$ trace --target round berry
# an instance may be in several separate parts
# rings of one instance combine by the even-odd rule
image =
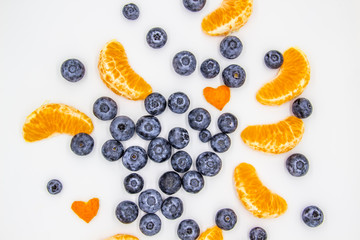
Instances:
[[[211,140],[212,136],[211,132],[209,130],[205,129],[204,129],[200,131],[199,134],[199,139],[204,143],[205,143]]]
[[[191,74],[195,71],[196,65],[196,59],[194,55],[191,52],[187,51],[181,51],[174,56],[172,64],[175,71],[177,73],[180,75],[187,76]]]
[[[138,216],[139,212],[137,205],[133,202],[129,201],[123,201],[118,204],[115,212],[116,216],[120,222],[125,223],[130,223],[134,221],[135,221]]]
[[[250,230],[249,235],[250,240],[266,240],[267,238],[267,234],[265,230],[263,228],[259,227],[255,227]]]
[[[171,163],[172,167],[176,172],[183,173],[187,172],[191,167],[192,163],[192,159],[190,155],[187,152],[183,151],[177,151],[176,153],[172,155],[171,159]]]
[[[155,28],[150,29],[146,36],[146,40],[149,46],[155,49],[161,48],[162,47],[166,44],[167,40],[167,35],[164,29],[163,29],[159,27],[155,27]]]
[[[197,157],[196,162],[196,167],[199,173],[200,173],[205,176],[214,176],[218,174],[221,169],[222,165],[222,162],[220,158],[218,155],[212,152],[203,152]]]
[[[160,122],[157,117],[153,116],[142,116],[137,122],[135,128],[136,133],[143,139],[146,140],[151,140],[155,138],[160,134],[161,130],[161,126]]]
[[[105,142],[102,147],[102,154],[106,160],[107,159],[109,161],[116,161],[120,159],[123,155],[125,150],[121,142],[120,142],[116,140],[112,139]]]
[[[76,82],[80,80],[84,77],[85,73],[85,68],[83,64],[77,59],[68,59],[62,64],[61,69],[61,73],[64,78],[70,82]]]
[[[193,193],[198,193],[204,186],[204,179],[202,175],[199,172],[195,171],[188,171],[183,175],[182,182],[183,187],[186,192]]]
[[[188,120],[189,124],[192,129],[201,131],[202,130],[207,128],[210,124],[211,120],[211,116],[209,112],[206,109],[202,108],[194,108],[188,115]]]
[[[217,124],[221,132],[226,133],[231,133],[235,131],[238,125],[238,121],[236,117],[233,114],[229,113],[225,113],[219,116],[218,120]]]
[[[227,208],[225,208],[218,211],[215,218],[216,224],[218,227],[224,230],[232,230],[237,222],[237,216],[235,212],[231,209]]]
[[[161,229],[161,221],[159,217],[155,214],[151,213],[147,213],[149,214],[145,214],[140,220],[139,225],[140,230],[144,235],[148,236],[152,236],[157,234]]]
[[[135,20],[139,17],[140,13],[138,6],[132,3],[128,3],[130,4],[127,4],[123,7],[122,12],[125,18],[129,19],[130,20]]]
[[[170,110],[175,113],[180,114],[185,113],[188,109],[190,104],[190,100],[187,95],[181,92],[177,92],[172,94],[171,94],[168,100],[168,105]]]
[[[240,39],[235,36],[227,36],[221,41],[220,46],[220,52],[225,58],[230,59],[234,59],[238,57],[241,53],[243,48],[242,41],[241,43]]]
[[[193,12],[197,12],[201,10],[204,6],[206,2],[206,0],[183,0],[183,4],[185,8]]]
[[[79,133],[72,137],[70,146],[72,151],[76,154],[80,156],[88,155],[93,149],[94,145],[94,141],[92,137],[88,134],[86,133]]]
[[[55,179],[53,179],[49,181],[47,185],[47,189],[49,193],[54,195],[60,193],[62,189],[62,184],[59,180]]]
[[[231,144],[231,140],[227,134],[222,133],[218,133],[211,138],[210,143],[211,148],[216,152],[221,153],[226,151],[230,148]]]
[[[312,227],[316,227],[320,225],[323,221],[324,219],[324,215],[322,211],[319,207],[315,206],[309,206],[305,208],[302,213],[302,219],[307,226]]]
[[[154,213],[160,209],[161,208],[162,200],[161,196],[159,192],[153,189],[149,189],[140,193],[138,200],[139,208],[142,210],[147,213]]]
[[[119,116],[115,118],[114,118],[111,123],[110,126],[110,132],[113,138],[119,141],[124,141],[128,140],[134,135],[135,131],[135,124],[129,117],[125,116]]]
[[[204,77],[209,79],[212,78],[216,77],[219,74],[220,70],[220,66],[218,62],[216,60],[212,59],[207,59],[201,64],[200,69],[201,73]]]
[[[174,127],[176,128],[171,129],[168,135],[168,140],[172,147],[177,148],[175,149],[180,149],[184,148],[189,144],[190,140],[189,134],[187,130],[183,128],[179,127]]]
[[[164,96],[158,93],[151,93],[145,98],[144,103],[146,111],[150,114],[155,116],[158,115],[159,115],[165,111],[166,107],[166,100]]]
[[[162,214],[168,219],[172,219],[171,220],[179,218],[182,214],[183,212],[183,203],[180,198],[174,197],[169,197],[165,199],[162,204],[161,209]]]
[[[190,219],[184,219],[186,220],[181,221],[178,227],[177,232],[178,237],[182,240],[193,240],[197,239],[200,234],[200,230],[199,226],[194,220]]]
[[[297,177],[304,176],[308,171],[309,167],[309,163],[307,159],[304,155],[299,153],[295,153],[288,157],[286,161],[286,167],[289,173],[293,176]]]
[[[147,163],[148,157],[146,151],[142,147],[136,146],[132,146],[128,148],[127,148],[122,158],[122,162],[125,167],[131,171],[137,171],[143,168]]]
[[[124,186],[126,191],[131,194],[139,193],[143,189],[144,185],[144,181],[143,179],[139,174],[135,173],[132,173],[125,177],[124,182]]]
[[[264,59],[266,66],[272,69],[275,69],[280,68],[284,61],[283,56],[280,52],[275,50],[268,51],[265,55]]]
[[[292,105],[292,111],[295,116],[301,119],[303,119],[309,117],[312,113],[313,108],[309,100],[305,98],[299,98],[295,100]]]
[[[241,67],[239,65],[233,64],[231,65],[230,65],[223,70],[222,75],[223,81],[225,85],[231,88],[236,88],[240,87],[244,84],[246,76],[245,70]]]
[[[158,183],[160,190],[166,194],[171,195],[175,193],[180,189],[182,184],[180,175],[175,172],[171,171],[168,171],[161,176]]]
[[[150,159],[154,161],[159,163],[163,162],[171,157],[171,151],[172,149],[170,144],[166,139],[159,137],[156,138],[150,141],[147,152]]]
[[[116,117],[118,108],[116,102],[112,99],[108,97],[99,97],[95,102],[93,106],[93,112],[96,117],[101,120],[110,120]]]

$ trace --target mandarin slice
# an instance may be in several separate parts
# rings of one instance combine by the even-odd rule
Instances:
[[[127,56],[124,48],[121,43],[115,40],[111,40],[113,41],[108,42],[101,51],[98,64],[98,68],[100,73],[101,78],[108,88],[109,88],[115,93],[121,96],[123,96],[131,100],[141,100],[146,98],[152,91],[151,86],[140,76],[133,70],[129,64]]]
[[[44,139],[49,137],[57,133],[61,134],[66,133],[64,134],[75,135],[79,133],[85,133],[90,134],[93,130],[94,127],[91,119],[86,115],[73,107],[63,104],[46,104],[41,106],[34,111],[27,117],[25,122],[23,126],[23,136],[26,141],[32,142]]]
[[[245,143],[253,149],[268,153],[278,154],[287,152],[294,148],[301,140],[304,132],[304,124],[302,120],[293,116],[289,117],[276,123],[263,125],[255,125],[246,127],[241,133],[241,137]]]
[[[219,227],[215,226],[210,228],[209,228],[205,231],[199,236],[198,240],[223,240],[223,236],[222,231]]]
[[[202,29],[206,34],[214,36],[224,35],[228,35],[232,32],[239,30],[248,20],[252,12],[253,6],[253,0],[223,0],[220,6],[215,10],[203,18],[201,25]]]
[[[257,93],[256,96],[257,101],[265,105],[280,105],[300,95],[304,90],[308,83],[310,79],[310,66],[306,56],[300,49],[292,47],[285,51],[283,55],[284,61],[276,77],[271,81],[262,86]]]
[[[275,193],[271,192],[268,188],[263,185],[256,172],[256,170],[251,164],[245,163],[241,163],[235,168],[234,173],[234,179],[236,190],[241,201],[247,210],[251,212],[255,216],[261,218],[275,218],[279,216],[284,213],[287,209],[287,203],[282,197]]]
[[[125,234],[117,234],[113,236],[105,239],[106,240],[140,240],[136,237],[131,235]]]

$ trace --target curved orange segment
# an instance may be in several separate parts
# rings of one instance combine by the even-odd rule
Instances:
[[[201,25],[203,31],[207,34],[212,36],[227,35],[231,33],[240,29],[248,20],[252,12],[253,6],[253,0],[223,0],[220,6],[215,10],[203,18]]]
[[[131,235],[125,234],[117,234],[113,236],[105,239],[106,240],[140,240],[136,237]]]
[[[259,90],[256,95],[257,101],[265,105],[280,105],[300,95],[304,90],[308,83],[310,79],[310,66],[306,56],[300,49],[292,47],[285,51],[283,55],[284,61],[276,77],[271,81],[267,83],[262,87]]]
[[[57,133],[61,134],[66,133],[64,134],[75,135],[80,132],[90,134],[93,130],[94,126],[91,120],[88,116],[76,109],[70,106],[63,104],[45,104],[38,108],[34,111],[27,117],[25,122],[23,126],[23,136],[26,141],[32,142],[44,139],[49,137]]]
[[[215,226],[210,228],[209,228],[205,231],[199,236],[198,240],[223,240],[223,236],[222,231],[219,227]]]
[[[115,40],[111,40],[113,41],[108,42],[101,51],[100,54],[98,66],[101,78],[108,88],[109,88],[115,93],[121,96],[123,96],[131,100],[141,100],[146,98],[152,91],[151,86],[140,76],[132,69],[128,62],[127,56],[124,48],[121,43]]]
[[[278,122],[278,123],[263,125],[255,125],[246,127],[242,132],[241,135],[242,140],[249,146],[254,149],[264,152],[278,154],[287,152],[294,148],[301,140],[304,132],[304,124],[302,120],[294,116],[290,116],[284,120]]]
[[[284,213],[287,209],[287,203],[282,197],[275,193],[271,192],[268,188],[263,185],[256,172],[256,170],[251,164],[245,163],[241,163],[235,168],[234,173],[234,180],[236,189],[238,196],[245,208],[249,211],[255,216],[261,218],[275,218],[279,216]]]

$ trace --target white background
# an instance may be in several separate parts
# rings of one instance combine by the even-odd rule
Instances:
[[[30,239],[43,240],[53,239],[100,240],[117,233],[133,234],[142,239],[177,239],[176,228],[181,219],[192,218],[198,222],[202,231],[214,225],[214,217],[218,209],[229,207],[237,212],[238,222],[234,229],[223,233],[225,240],[247,239],[251,227],[260,226],[267,230],[268,239],[346,239],[358,236],[358,217],[360,213],[360,181],[358,93],[360,89],[359,78],[360,33],[359,0],[336,0],[255,0],[253,13],[248,23],[235,34],[245,45],[242,53],[236,60],[227,60],[219,54],[219,44],[223,37],[211,37],[204,34],[200,26],[202,18],[220,4],[221,0],[209,0],[201,12],[193,13],[183,8],[182,1],[154,0],[134,0],[142,13],[137,21],[126,20],[121,13],[122,7],[130,1],[90,1],[0,0],[0,100],[1,104],[0,137],[0,239]],[[216,121],[221,112],[206,102],[202,94],[203,87],[222,85],[221,75],[211,80],[204,79],[199,70],[200,63],[210,57],[217,59],[223,69],[230,64],[239,64],[247,71],[246,83],[240,88],[231,90],[231,100],[222,111],[234,113],[240,121],[236,132],[231,134],[232,146],[228,152],[219,155],[223,161],[223,168],[215,178],[205,177],[205,187],[199,194],[193,195],[181,190],[174,195],[183,199],[185,210],[180,220],[166,220],[159,211],[163,229],[155,237],[146,237],[138,229],[139,218],[132,224],[124,225],[117,220],[114,213],[118,202],[125,200],[137,201],[137,196],[126,193],[122,184],[123,178],[130,173],[120,162],[107,162],[100,153],[101,145],[111,137],[108,128],[110,123],[97,120],[92,113],[92,106],[97,97],[108,96],[116,100],[121,115],[128,115],[135,121],[146,113],[142,101],[132,102],[114,94],[100,80],[97,68],[99,51],[110,39],[116,39],[124,45],[131,65],[158,92],[167,97],[175,91],[184,91],[191,98],[191,108],[204,107],[212,114],[211,132],[217,133]],[[267,69],[263,61],[264,54],[271,49],[283,51],[292,46],[298,46],[307,54],[311,67],[311,81],[302,95],[312,101],[314,112],[305,122],[305,133],[299,145],[287,154],[273,155],[256,152],[245,145],[240,138],[241,131],[248,125],[277,122],[290,115],[291,101],[278,107],[263,106],[255,100],[256,90],[276,75],[276,71]],[[75,156],[69,148],[71,136],[61,135],[33,143],[26,143],[22,137],[22,126],[28,114],[45,102],[70,104],[92,117],[95,127],[92,135],[96,141],[94,151],[86,157]],[[237,198],[232,181],[233,170],[240,162],[248,162],[255,166],[261,179],[266,186],[286,199],[289,208],[285,214],[276,219],[259,219],[251,215]],[[181,50],[192,51],[199,62],[196,71],[188,77],[179,76],[172,69],[171,62],[174,55]],[[88,224],[77,217],[70,208],[72,202],[78,200],[86,201],[93,197],[100,198],[100,208],[96,217]],[[60,66],[67,58],[76,58],[82,61],[86,68],[86,76],[78,83],[69,83],[61,77]],[[287,171],[284,164],[287,157],[296,152],[303,153],[310,160],[310,169],[306,176],[299,178],[292,177]],[[157,183],[160,174],[171,169],[170,162],[159,164],[149,161],[146,167],[139,172],[145,179],[145,188],[158,188]],[[301,221],[301,212],[307,205],[318,205],[326,215],[323,224],[316,228],[309,228]],[[145,40],[146,32],[153,27],[163,27],[168,35],[168,42],[163,48],[155,50],[148,46]],[[176,126],[189,128],[185,115],[176,115],[168,110],[159,117],[163,127],[161,136],[166,137],[169,130]],[[195,131],[190,129],[191,143],[186,149],[194,159],[203,151],[210,150],[209,146],[200,142]],[[47,193],[46,184],[52,178],[61,179],[64,191],[54,196]],[[137,144],[146,148],[147,143],[136,136],[125,144],[125,148]]]

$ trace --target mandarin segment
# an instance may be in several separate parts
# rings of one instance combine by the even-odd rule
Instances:
[[[232,32],[239,30],[248,20],[252,12],[253,6],[253,0],[223,0],[220,6],[208,15],[203,18],[201,25],[202,29],[206,34],[214,36],[224,35],[228,35]]]
[[[263,185],[256,172],[256,170],[251,164],[245,163],[241,163],[235,168],[234,173],[234,178],[235,186],[238,196],[245,208],[249,211],[255,216],[261,218],[275,218],[283,214],[287,209],[287,203],[282,197],[277,194],[270,191],[267,187]]]
[[[297,48],[292,47],[285,51],[283,55],[284,61],[276,77],[271,81],[265,84],[264,86],[260,88],[256,95],[257,101],[265,105],[280,105],[300,95],[304,90],[308,83],[310,79],[310,66],[306,56],[304,52]]]
[[[34,111],[27,117],[25,122],[23,126],[23,135],[24,139],[28,142],[32,142],[44,139],[49,137],[57,133],[62,134],[76,135],[78,133],[85,133],[90,134],[93,130],[94,126],[90,118],[86,115],[73,107],[63,104],[46,104],[41,106]]]
[[[241,137],[246,144],[252,148],[256,150],[268,153],[278,154],[287,152],[294,148],[301,140],[304,132],[304,124],[302,120],[293,116],[291,116],[283,120],[276,123],[263,125],[255,125],[249,126],[242,131]]]
[[[223,236],[222,231],[219,227],[215,225],[214,227],[209,228],[205,231],[199,236],[198,240],[223,240]]]
[[[105,239],[106,240],[140,240],[136,237],[131,235],[125,234],[117,234],[113,236]]]
[[[108,88],[109,88],[115,93],[121,96],[123,96],[131,100],[141,100],[146,98],[152,91],[151,86],[140,76],[133,70],[129,64],[127,56],[124,48],[121,43],[115,40],[111,40],[113,41],[108,42],[101,51],[100,54],[98,66],[101,78]]]

